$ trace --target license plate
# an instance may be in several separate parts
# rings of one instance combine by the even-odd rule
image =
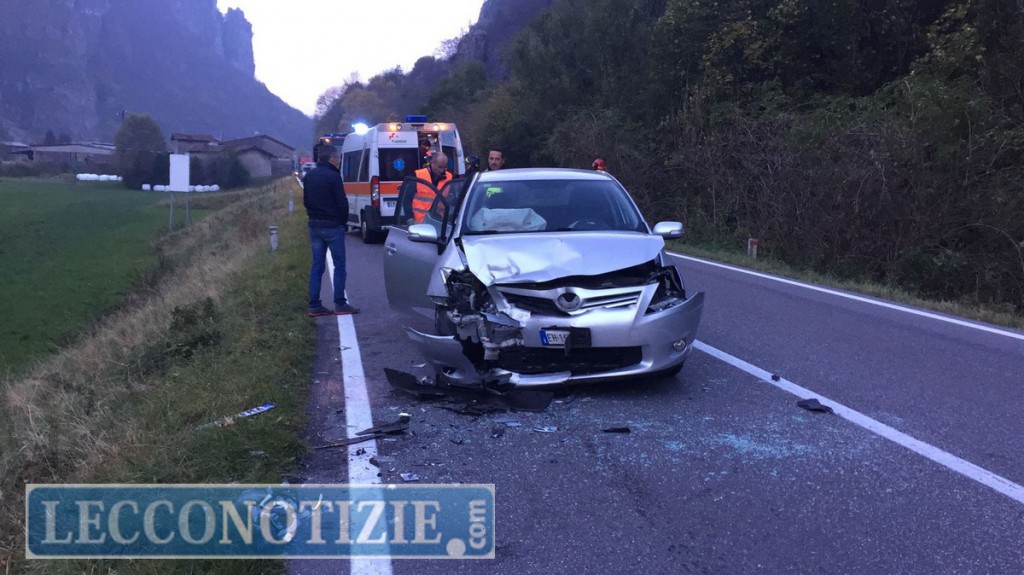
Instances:
[[[567,330],[540,330],[540,337],[541,341],[544,346],[560,347],[564,347],[569,338],[570,332]]]
[[[390,208],[394,208],[396,205],[397,200],[385,200],[384,202],[386,207]]]

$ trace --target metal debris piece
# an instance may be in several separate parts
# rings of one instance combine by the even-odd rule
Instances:
[[[440,406],[462,414],[476,416],[498,411],[506,411],[510,409],[522,411],[543,411],[548,407],[554,396],[553,392],[523,389],[513,389],[502,391],[481,387],[438,386],[420,382],[414,375],[385,367],[385,374],[390,384],[397,389],[413,394],[421,401],[444,399],[453,407]]]
[[[606,433],[614,433],[627,434],[631,432],[631,430],[629,427],[622,426],[618,427],[612,427],[601,430]]]
[[[833,409],[830,407],[822,404],[814,398],[802,400],[797,402],[797,406],[809,411],[823,413],[833,413]]]
[[[257,457],[261,457],[266,455],[267,454],[263,451],[257,450],[251,450],[249,453],[250,456]]]
[[[435,386],[427,385],[420,382],[414,375],[385,367],[384,371],[387,379],[392,386],[398,389],[412,394],[422,401],[446,397],[446,393]]]
[[[381,468],[383,464],[392,463],[396,460],[392,457],[386,456],[382,456],[378,455],[370,458],[369,462],[376,467]]]
[[[535,427],[534,430],[535,432],[546,433],[554,433],[558,431],[558,428],[555,426],[541,426],[539,427]]]
[[[777,374],[774,374],[774,372],[771,376],[772,381],[780,381],[781,377]]]
[[[498,418],[500,419],[495,419],[495,423],[499,424],[503,424],[507,427],[521,427],[522,423],[516,419],[508,418]]]
[[[371,434],[399,434],[404,432],[408,428],[408,424],[411,418],[411,415],[406,413],[400,413],[398,421],[392,423],[370,428],[356,433],[359,436]]]
[[[375,434],[371,435],[366,435],[353,438],[350,438],[334,442],[326,445],[313,447],[318,450],[330,448],[343,447],[362,442],[377,439],[382,437],[382,434]]]
[[[400,476],[403,481],[408,482],[415,482],[420,481],[420,475],[413,473],[401,473]]]
[[[268,403],[251,409],[204,424],[197,427],[196,429],[199,430],[211,427],[221,427],[233,425],[239,419],[247,418],[273,409],[276,405]]]

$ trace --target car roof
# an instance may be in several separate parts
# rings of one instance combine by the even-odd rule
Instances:
[[[586,170],[562,168],[519,168],[517,169],[506,169],[482,172],[479,178],[480,182],[524,181],[533,180],[582,180],[603,181],[612,180],[611,176],[606,173],[593,170]]]

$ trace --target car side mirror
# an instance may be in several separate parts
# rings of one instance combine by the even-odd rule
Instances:
[[[408,239],[413,242],[424,243],[437,243],[439,235],[436,229],[433,225],[427,224],[414,224],[409,226],[408,231]]]
[[[681,222],[669,221],[664,221],[656,224],[653,229],[653,233],[661,236],[666,239],[676,239],[681,238],[684,234],[684,226]]]

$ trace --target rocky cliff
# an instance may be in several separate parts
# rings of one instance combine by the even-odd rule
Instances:
[[[543,10],[551,6],[557,0],[485,0],[477,22],[460,41],[455,60],[471,59],[483,62],[490,76],[500,78],[506,76],[505,53],[515,36],[524,28]]]
[[[309,119],[283,102],[255,80],[251,26],[241,11],[233,10],[221,15],[214,0],[0,0],[0,50],[4,64],[0,68],[0,136],[36,141],[48,130],[67,134],[76,140],[97,139],[111,141],[123,111],[154,116],[165,132],[202,132],[225,138],[264,133],[296,146],[306,143],[311,124]]]

